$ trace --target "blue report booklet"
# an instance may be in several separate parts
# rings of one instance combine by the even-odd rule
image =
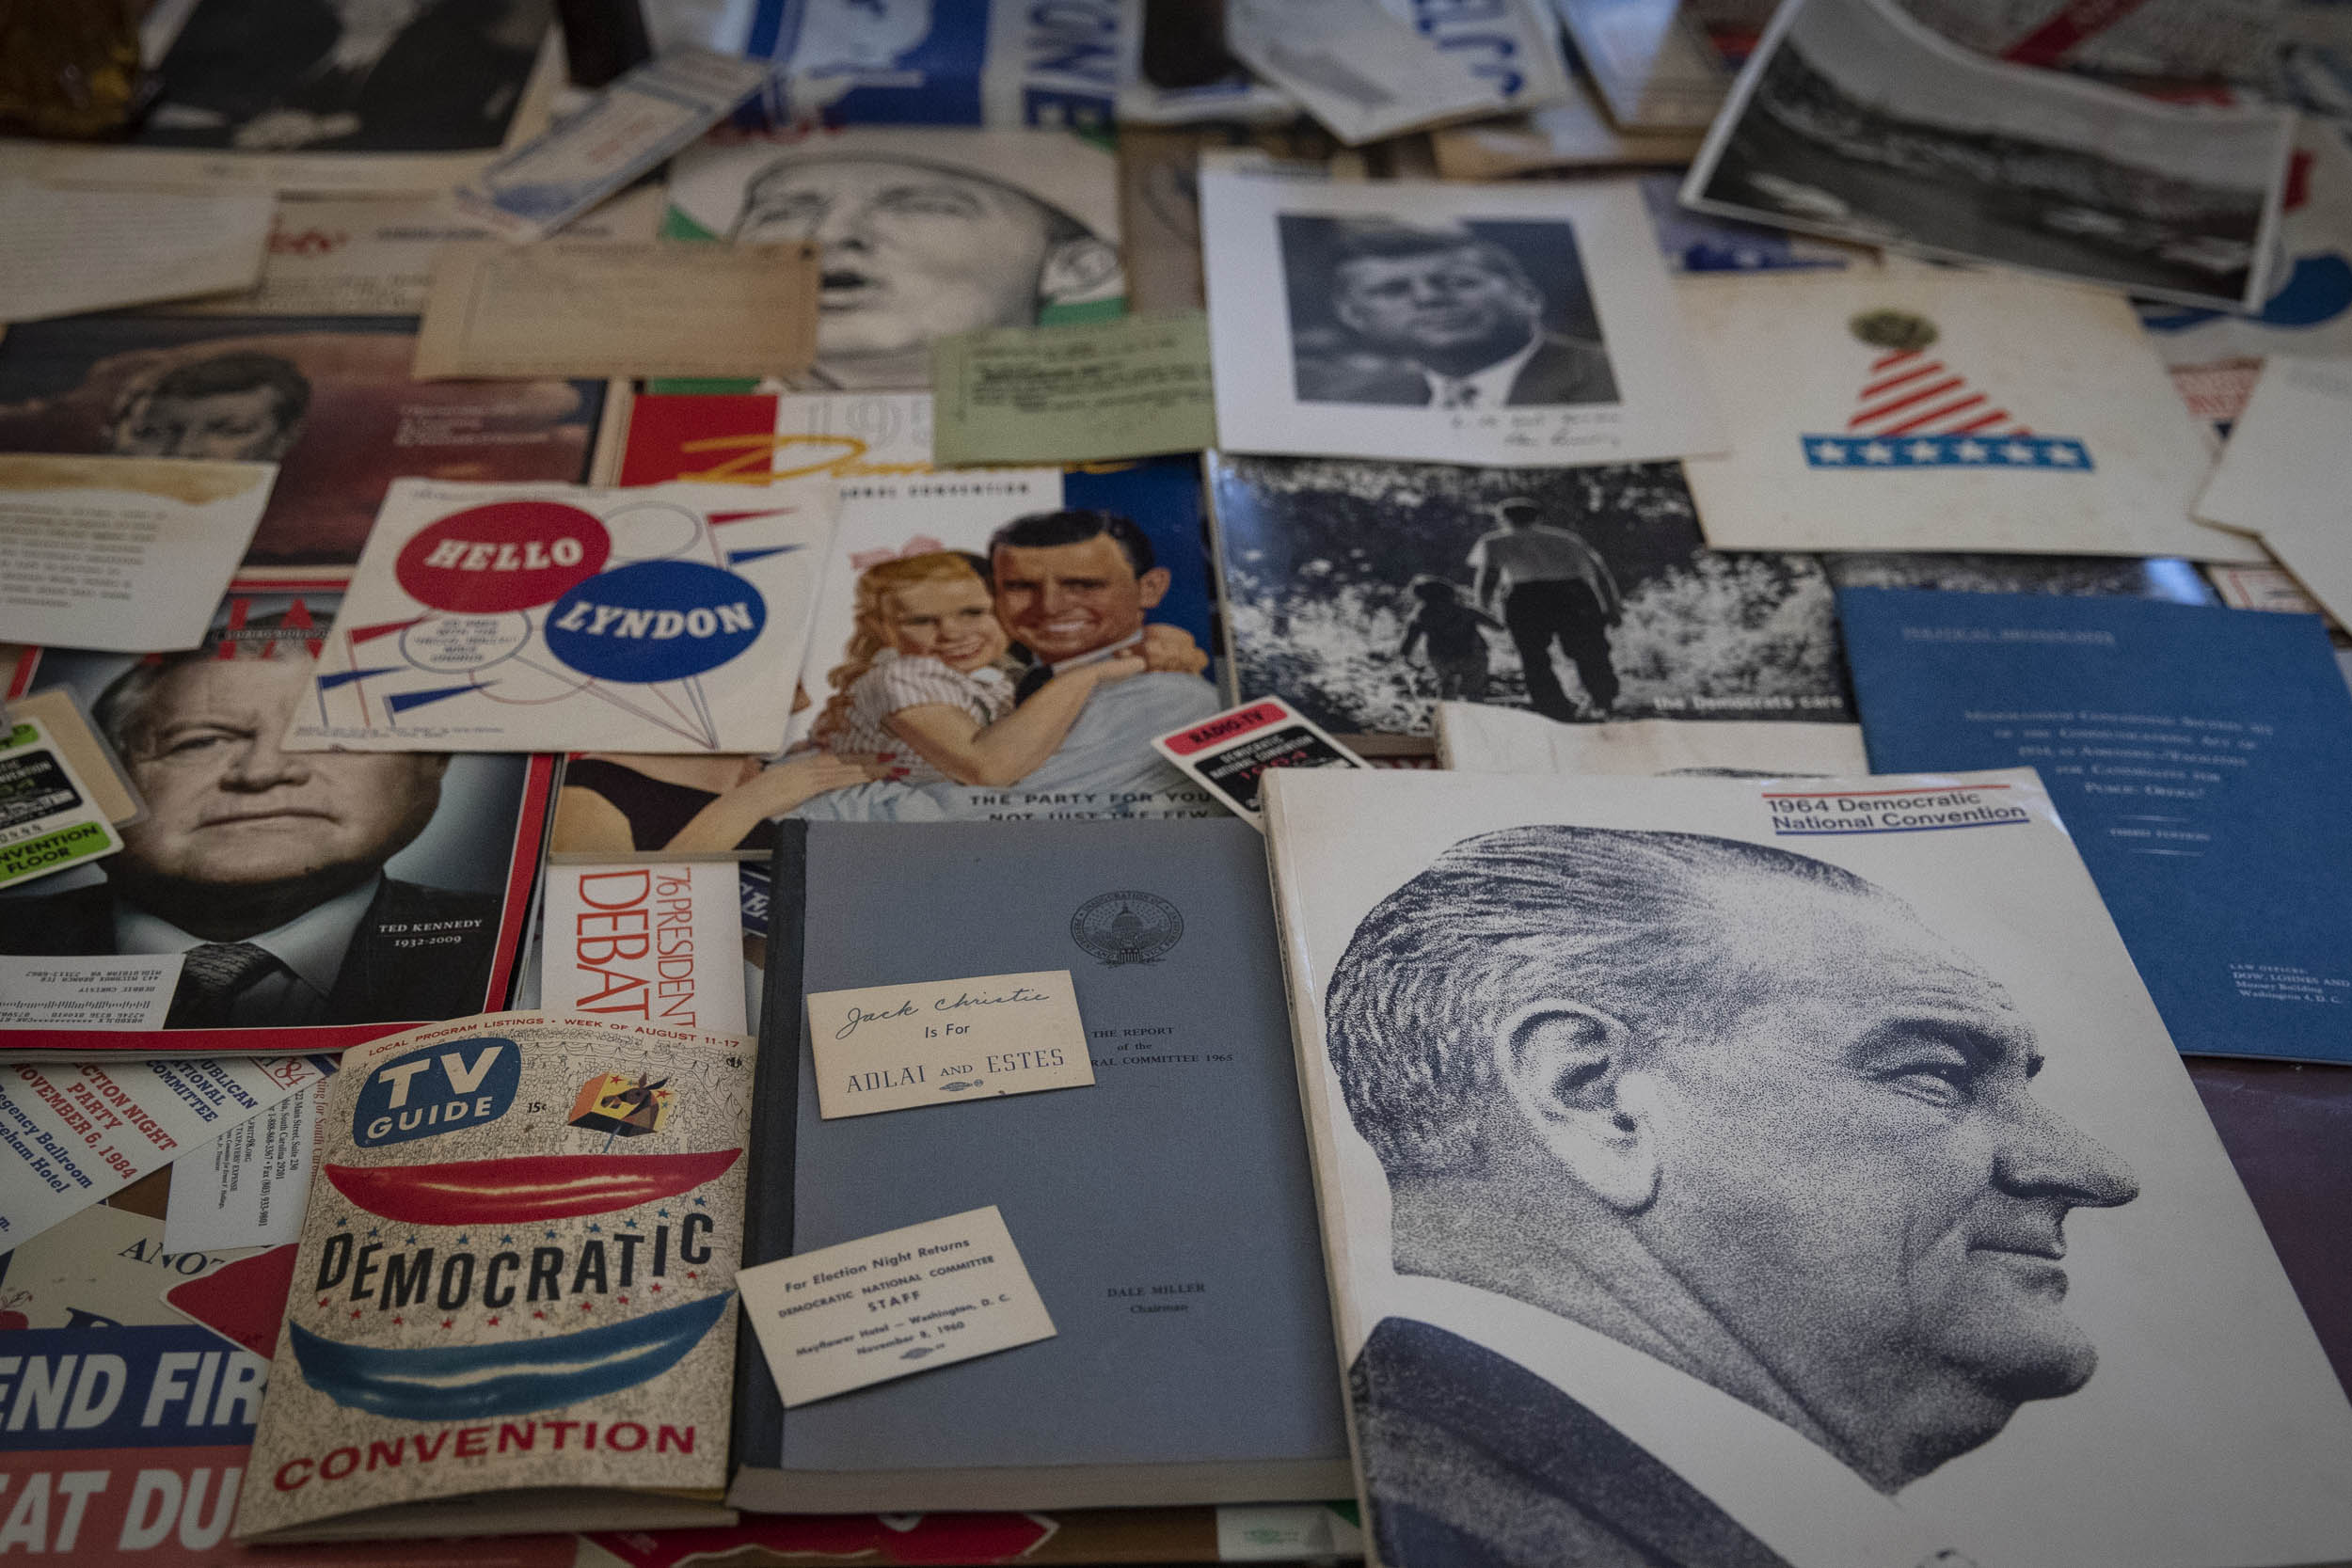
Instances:
[[[2197,1053],[2352,1061],[2352,696],[2318,618],[2109,598],[1854,589],[1837,595],[1870,765],[1877,771],[1920,772],[2032,766],[2041,772],[2180,1051]]]
[[[962,1511],[1293,1501],[1348,1496],[1352,1481],[1263,837],[1228,816],[1212,820],[781,824],[773,863],[760,1076],[755,1104],[746,1262],[792,1256],[986,1206],[997,1206],[1057,1330],[1054,1338],[783,1410],[762,1354],[747,1344],[740,1358],[734,1504],[759,1512]],[[805,998],[813,992],[1065,970],[1089,1045],[1092,1084],[827,1119],[818,1087]]]

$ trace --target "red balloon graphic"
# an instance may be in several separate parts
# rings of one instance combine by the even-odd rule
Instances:
[[[450,613],[483,614],[517,611],[549,603],[575,585],[601,570],[610,556],[611,539],[601,521],[584,510],[552,501],[516,500],[486,504],[453,514],[421,531],[400,550],[395,570],[400,586],[421,603]]]

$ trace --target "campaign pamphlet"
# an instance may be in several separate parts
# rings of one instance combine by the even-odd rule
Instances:
[[[419,1030],[350,1052],[328,1096],[317,1170],[235,1532],[241,1540],[436,1534],[732,1522],[707,1503],[724,1482],[753,1056],[751,1040],[633,1022],[508,1012]]]
[[[2335,1560],[2352,1544],[2352,1408],[2161,1020],[2071,835],[2031,768],[1779,781],[1281,770],[1268,784],[1268,836],[1303,1101],[1370,1557],[1389,1568],[1553,1559],[1523,1543],[1592,1537],[1662,1543],[1673,1560],[1787,1564],[2063,1562],[2074,1568],[2178,1568]]]
[[[1681,277],[1676,286],[1705,371],[1731,425],[1728,450],[1684,466],[1708,543],[1722,549],[1928,550],[2253,559],[2252,546],[2193,522],[2188,512],[2210,462],[2208,446],[2125,301],[2099,291],[1988,270],[1963,271],[1893,260],[1881,269]]]
[[[540,1006],[550,1012],[646,1022],[708,1034],[738,1035],[747,1033],[742,886],[734,861],[550,863],[545,873]]]
[[[771,71],[756,117],[775,125],[859,126],[867,123],[1107,130],[1142,32],[1141,11],[1121,0],[1076,0],[1047,6],[1028,0],[972,0],[951,5],[837,0],[753,0],[747,5],[728,5],[711,40],[715,47],[766,63]]]
[[[756,486],[795,475],[830,474],[841,483],[841,515],[820,584],[789,756],[762,775],[647,781],[573,764],[566,784],[606,774],[605,801],[630,820],[638,848],[659,849],[715,795],[724,797],[725,841],[675,847],[731,848],[747,823],[735,803],[757,799],[750,819],[792,816],[816,820],[946,820],[1005,817],[1220,816],[1224,808],[1151,750],[1152,736],[1211,715],[1220,705],[1197,460],[1167,458],[1066,470],[1033,467],[940,472],[930,467],[933,400],[930,394],[846,393],[823,395],[671,395],[637,399],[619,476],[623,484],[649,484],[678,476]],[[1028,701],[1057,673],[1111,660],[1132,647],[1164,655],[1163,666],[1105,682],[1028,735],[1029,755],[1009,762],[934,742],[929,755],[886,722],[908,705],[960,707],[974,724],[973,738]],[[1104,595],[1092,610],[1049,624],[1040,572],[1102,581]],[[946,604],[954,635],[936,641],[939,605]],[[558,849],[575,843],[560,821]]]
[[[215,1060],[11,1063],[0,1071],[0,1248],[9,1248],[72,1218],[79,1212],[323,1078],[328,1069],[304,1057],[243,1057]]]
[[[2352,825],[2342,809],[2342,781],[2352,772],[2352,700],[2320,621],[2308,617],[2104,598],[1851,589],[1838,598],[1871,765],[1881,772],[2025,766],[2039,768],[2177,1046],[2185,1053],[2352,1062],[2352,917],[2342,892],[2352,868]]]
[[[307,1205],[313,1148],[319,1128],[326,1081],[321,1080],[224,1132],[210,1143],[185,1150],[171,1164],[166,1237],[175,1251],[278,1246],[296,1240]]]
[[[312,691],[285,732],[293,750],[540,752],[598,748],[656,752],[771,752],[781,749],[819,561],[834,531],[834,485],[810,479],[750,494],[737,488],[671,485],[629,489],[394,483],[317,666]]]

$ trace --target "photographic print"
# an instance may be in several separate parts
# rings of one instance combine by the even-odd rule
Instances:
[[[813,389],[923,388],[930,384],[930,344],[936,338],[993,327],[1053,325],[1120,314],[1123,300],[1117,159],[1106,148],[1066,132],[857,127],[837,132],[760,135],[722,132],[679,154],[671,164],[666,237],[762,244],[813,242],[821,248],[818,362],[806,379]]]
[[[548,0],[199,0],[161,63],[162,95],[135,138],[141,146],[273,152],[421,153],[485,150],[501,145],[553,17]]]
[[[1310,182],[1213,170],[1200,179],[1220,442],[1228,451],[1566,467],[1673,456],[1721,449],[1721,428],[1688,347],[1637,186],[1628,180],[1579,187]],[[1289,349],[1285,375],[1266,351],[1278,343]]]
[[[1991,60],[1946,41],[1884,0],[1796,0],[1778,10],[1683,185],[1683,201],[1703,210],[1901,249],[1994,261],[2194,305],[2252,310],[2263,303],[2294,124],[2293,113],[2268,107],[2179,106],[2058,72]]]
[[[391,481],[405,476],[451,480],[578,482],[583,477],[605,389],[602,382],[550,380],[422,384],[409,380],[416,341],[410,322],[347,318],[202,319],[123,315],[85,317],[12,326],[0,342],[0,451],[277,462],[280,473],[244,563],[276,577],[343,578],[355,563]]]
[[[1282,214],[1278,221],[1290,320],[1294,378],[1298,401],[1458,409],[1617,404],[1617,387],[1581,267],[1573,225],[1565,222],[1466,223],[1455,229],[1425,230],[1381,220],[1362,223],[1312,214]]]
[[[1271,775],[1269,826],[1297,1047],[1371,1560],[1388,1568],[1462,1564],[2065,1564],[2072,1568],[2191,1568],[2334,1561],[2352,1549],[2352,1410],[2055,808],[2031,770],[1829,780],[1424,775],[1304,769]]]
[[[1238,690],[1279,695],[1325,728],[1345,734],[1431,735],[1433,705],[1447,700],[1531,708],[1548,718],[1577,721],[1629,718],[1848,720],[1831,587],[1815,557],[1764,553],[1726,555],[1705,549],[1688,489],[1672,463],[1562,469],[1478,469],[1432,465],[1214,455],[1209,458],[1212,496]]]
[[[231,591],[199,649],[141,657],[58,650],[42,654],[33,684],[70,687],[119,753],[149,809],[124,831],[121,852],[0,897],[0,953],[57,958],[148,956],[180,964],[162,1034],[95,1030],[72,1037],[93,1052],[333,1052],[412,1023],[467,1015],[503,1005],[523,932],[553,768],[545,757],[403,753],[293,753],[279,747],[342,604],[337,591]]]

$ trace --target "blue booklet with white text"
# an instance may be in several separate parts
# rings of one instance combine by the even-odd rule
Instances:
[[[2042,773],[2179,1049],[2186,1053],[2352,1062],[2352,700],[2319,618],[2122,599],[1859,589],[1837,595],[1870,765],[1877,771],[1920,772],[2032,766]]]

